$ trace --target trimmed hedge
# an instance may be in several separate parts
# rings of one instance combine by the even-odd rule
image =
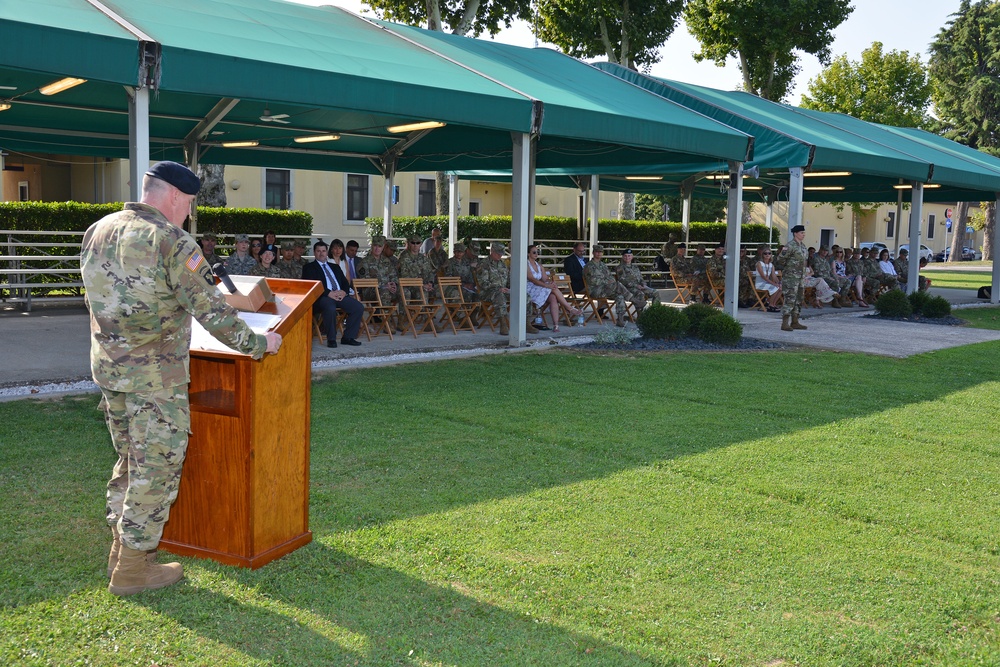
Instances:
[[[637,326],[643,338],[672,340],[684,337],[690,328],[690,322],[683,311],[657,303],[650,306],[640,313],[636,321]]]
[[[672,232],[679,239],[684,238],[681,223],[633,220],[601,219],[598,224],[600,237],[623,242],[666,242]],[[508,239],[510,235],[512,216],[458,216],[458,237]],[[578,239],[576,218],[567,217],[535,216],[535,239],[574,241]],[[395,216],[393,220],[393,236],[402,238],[414,234],[424,238],[429,237],[432,229],[436,226],[446,229],[449,223],[449,216]],[[689,240],[694,243],[716,244],[725,241],[726,224],[717,222],[691,222]],[[758,224],[742,225],[741,238],[743,243],[769,243],[767,226]],[[383,218],[368,217],[366,223],[369,234],[382,233]]]
[[[38,231],[85,231],[90,225],[107,215],[122,209],[123,203],[91,204],[75,202],[0,202],[0,229]],[[271,228],[279,235],[311,235],[313,217],[308,212],[264,209],[198,207],[198,228],[200,232],[213,231],[221,235],[231,235],[238,232],[259,236]]]

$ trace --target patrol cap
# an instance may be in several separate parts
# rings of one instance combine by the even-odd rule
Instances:
[[[468,244],[468,248],[473,252],[478,255],[481,250],[481,244],[477,241],[472,241]]]
[[[603,253],[604,252],[604,248],[603,246],[598,244],[593,247],[593,252],[599,252]]]
[[[382,246],[385,244],[386,240],[385,236],[381,234],[376,234],[371,237],[371,245],[376,246]]]
[[[304,239],[296,239],[292,242],[294,247],[307,248],[308,246],[308,242]]]
[[[461,243],[456,243],[453,249],[454,253],[461,253],[465,251],[465,245]]]
[[[408,241],[411,243],[422,243],[422,239],[419,235],[413,234],[408,237]]]
[[[162,161],[155,164],[147,171],[145,175],[162,180],[188,195],[196,195],[201,187],[201,182],[197,175],[184,165],[171,161]]]
[[[908,255],[908,249],[904,248],[901,248],[898,253],[900,256],[907,255]]]
[[[200,236],[204,239],[211,239],[217,241],[218,237],[216,233],[211,231],[207,231],[209,232],[205,232]]]
[[[622,255],[631,254],[633,254],[633,250],[630,248],[626,248],[622,250]]]
[[[249,236],[244,233],[239,233],[235,235],[235,243],[245,242],[249,242]]]
[[[501,242],[495,241],[490,243],[490,252],[492,253],[503,254],[507,252],[506,246]]]
[[[806,229],[803,225],[799,224],[801,225],[796,225],[791,228],[791,233],[805,232],[807,230]]]

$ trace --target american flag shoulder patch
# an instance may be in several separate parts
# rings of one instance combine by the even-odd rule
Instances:
[[[190,271],[195,272],[204,260],[200,252],[195,251],[188,259],[185,264]]]

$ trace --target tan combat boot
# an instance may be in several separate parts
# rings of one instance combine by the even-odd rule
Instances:
[[[499,326],[499,333],[501,336],[505,336],[509,335],[509,319],[505,316],[501,316]]]
[[[793,313],[791,317],[792,317],[791,326],[792,329],[802,330],[806,330],[807,326],[804,325],[799,322],[799,318],[798,313]]]
[[[118,563],[121,545],[120,537],[118,532],[117,525],[111,527],[113,534],[113,541],[109,557],[106,577],[110,579],[114,570]],[[146,558],[148,563],[155,564],[157,560],[157,549],[146,551]]]
[[[112,574],[108,589],[112,594],[120,596],[132,595],[147,590],[153,590],[169,586],[183,579],[183,569],[181,563],[157,564],[151,564],[148,560],[149,555],[146,551],[134,550],[121,543],[118,563]]]
[[[831,303],[832,307],[836,309],[842,308],[841,299],[839,294],[835,294]]]
[[[789,315],[782,315],[782,319],[781,330],[784,331],[793,331],[793,330],[789,323]]]
[[[530,321],[526,323],[526,332],[530,334],[537,334],[539,333],[539,329],[537,329]]]
[[[851,300],[850,296],[841,296],[841,305],[845,308],[850,308],[854,306]]]

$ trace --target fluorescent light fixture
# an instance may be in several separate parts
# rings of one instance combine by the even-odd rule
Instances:
[[[893,186],[893,188],[899,190],[911,190],[913,186],[910,184],[898,184]],[[942,186],[939,184],[924,184],[923,187],[925,189],[936,189]]]
[[[841,191],[845,190],[845,186],[805,186],[802,190],[809,191]]]
[[[802,175],[807,178],[812,177],[844,177],[851,176],[853,172],[843,171],[832,171],[824,172],[820,171],[818,172],[806,172]]]
[[[292,140],[296,143],[307,143],[331,141],[335,141],[340,139],[340,134],[325,134],[323,135],[316,135],[296,137]]]
[[[8,110],[13,106],[8,102],[4,101],[0,101],[0,112]]]
[[[426,121],[394,126],[386,128],[391,133],[406,133],[414,131],[444,127],[446,124],[442,122],[434,121]]]
[[[730,176],[729,174],[715,174],[704,177],[707,179],[710,180],[729,180]],[[744,173],[742,178],[751,178],[751,174]]]
[[[243,141],[223,142],[221,146],[228,148],[242,148],[255,147],[259,145],[259,142],[255,140],[249,141]]]
[[[663,176],[654,176],[626,176],[626,180],[637,181],[659,181],[663,180]]]
[[[86,82],[88,80],[80,78],[68,77],[39,88],[39,93],[43,95],[53,95]]]
[[[743,186],[743,191],[760,191],[764,188],[761,186]]]

